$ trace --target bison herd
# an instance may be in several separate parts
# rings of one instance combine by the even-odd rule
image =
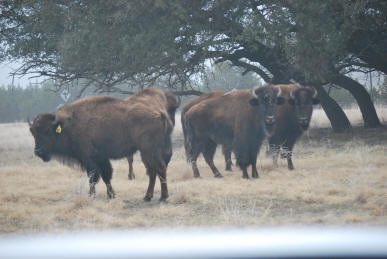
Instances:
[[[133,156],[135,152],[139,151],[149,177],[149,184],[144,200],[149,202],[153,197],[155,182],[158,175],[161,185],[161,201],[167,200],[168,195],[166,171],[172,155],[171,133],[175,124],[175,113],[180,104],[172,93],[150,88],[138,92],[123,100],[110,97],[88,97],[63,106],[54,113],[39,114],[30,124],[30,130],[35,140],[35,154],[47,163],[53,157],[67,164],[78,164],[87,174],[89,179],[90,195],[95,196],[95,186],[101,176],[107,188],[107,196],[114,199],[115,193],[111,185],[112,171],[110,159],[128,158],[129,166],[129,179],[134,179]],[[217,145],[222,145],[227,170],[231,170],[231,153],[235,153],[236,163],[242,170],[244,178],[249,178],[247,169],[251,164],[251,177],[258,178],[256,163],[260,147],[264,139],[268,137],[269,147],[268,152],[272,155],[275,166],[279,155],[288,159],[288,169],[293,170],[292,153],[295,142],[309,126],[313,105],[319,102],[314,89],[296,84],[289,85],[268,85],[248,90],[230,91],[216,91],[194,98],[181,109],[181,119],[184,136],[184,145],[187,159],[191,164],[194,177],[201,177],[197,165],[197,157],[202,153],[215,177],[223,177],[212,161]]]

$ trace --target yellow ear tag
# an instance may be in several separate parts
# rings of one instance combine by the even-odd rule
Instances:
[[[60,125],[58,125],[56,129],[56,133],[60,134],[62,131],[62,129]]]

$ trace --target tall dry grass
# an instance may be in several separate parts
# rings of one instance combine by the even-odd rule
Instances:
[[[353,134],[335,134],[328,128],[329,122],[318,109],[313,116],[312,127],[296,146],[294,154],[295,171],[287,171],[286,161],[280,161],[278,168],[274,168],[270,158],[265,156],[264,147],[258,159],[258,169],[261,177],[256,180],[243,180],[241,171],[234,166],[233,172],[225,172],[221,152],[217,152],[215,162],[225,177],[216,180],[202,158],[197,161],[202,178],[194,180],[190,167],[185,161],[179,115],[173,137],[174,143],[174,153],[168,169],[168,183],[170,197],[167,203],[160,203],[156,200],[160,194],[159,181],[156,185],[155,199],[148,203],[142,201],[148,182],[147,176],[138,155],[135,156],[135,168],[136,179],[130,182],[127,177],[128,168],[125,160],[113,161],[114,174],[112,184],[117,194],[117,199],[107,200],[105,185],[101,181],[97,186],[97,197],[88,198],[88,181],[85,173],[80,172],[77,168],[69,168],[54,161],[44,163],[33,155],[33,140],[25,123],[0,124],[0,174],[3,178],[0,182],[0,232],[48,232],[71,231],[89,229],[121,229],[163,227],[169,228],[194,227],[236,227],[326,224],[387,224],[387,128],[372,129],[354,128]],[[349,109],[346,113],[355,124],[359,124],[360,113]],[[378,110],[381,120],[386,121],[387,110],[379,106]]]

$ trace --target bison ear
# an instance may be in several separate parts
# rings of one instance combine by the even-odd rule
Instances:
[[[293,106],[295,105],[295,100],[291,98],[288,100],[288,103]]]
[[[252,106],[258,106],[259,104],[259,100],[257,98],[253,98],[249,100],[249,104]]]
[[[314,98],[312,99],[313,105],[316,105],[320,103],[320,100],[318,98]]]
[[[56,122],[54,123],[53,123],[52,127],[53,131],[57,134],[61,134],[63,129],[62,130],[63,126],[61,122]]]
[[[61,134],[63,130],[63,126],[64,122],[70,120],[72,115],[66,111],[61,110],[57,110],[56,114],[55,115],[55,119],[52,124],[53,129],[56,134]]]
[[[281,105],[285,103],[285,99],[282,97],[277,97],[276,103],[278,104],[276,105]]]

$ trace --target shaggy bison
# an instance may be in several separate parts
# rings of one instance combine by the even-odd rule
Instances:
[[[247,167],[252,165],[252,177],[257,178],[258,174],[256,167],[256,160],[259,149],[267,131],[273,130],[275,119],[277,103],[280,106],[284,101],[280,94],[280,90],[269,86],[265,86],[251,90],[242,90],[231,92],[215,97],[204,100],[191,107],[184,115],[182,119],[184,126],[186,152],[188,161],[192,163],[192,167],[195,177],[200,177],[196,162],[198,155],[202,153],[207,163],[210,167],[215,177],[223,177],[213,163],[213,158],[217,144],[221,144],[227,147],[231,147],[235,154],[237,163],[243,172],[243,178],[248,178]]]
[[[146,166],[149,177],[149,185],[144,200],[149,201],[153,197],[154,187],[157,174],[161,183],[161,200],[167,199],[168,195],[166,176],[167,163],[166,158],[170,157],[169,151],[170,143],[170,135],[173,125],[168,115],[164,110],[155,108],[143,103],[130,104],[126,101],[109,97],[88,97],[64,106],[57,110],[55,114],[39,114],[30,125],[30,130],[35,140],[35,154],[47,163],[53,157],[58,157],[65,162],[72,162],[80,165],[82,169],[86,170],[89,178],[90,190],[90,195],[95,195],[95,185],[101,176],[106,185],[108,198],[114,198],[115,194],[110,182],[112,177],[112,167],[109,159],[118,159],[132,155],[136,150],[140,150],[142,160]]]
[[[159,110],[163,110],[167,112],[171,121],[174,126],[175,124],[175,113],[180,104],[176,99],[176,97],[173,93],[169,92],[164,92],[160,90],[151,88],[148,88],[137,92],[124,100],[129,104],[134,104],[139,103],[145,104],[149,107],[153,107]],[[128,162],[129,166],[129,172],[128,177],[130,181],[135,178],[133,167],[133,155],[127,157]],[[167,155],[165,159],[167,165],[172,155],[172,147],[167,145],[165,154]]]
[[[287,159],[289,171],[294,169],[292,158],[292,150],[298,138],[302,135],[304,131],[308,129],[313,110],[313,105],[318,104],[317,93],[315,89],[308,87],[303,87],[296,84],[290,84],[288,85],[279,85],[273,86],[277,89],[281,89],[282,95],[285,99],[285,104],[279,107],[276,118],[276,126],[274,132],[269,138],[269,153],[273,155],[273,162],[276,167],[277,165],[278,156],[281,150],[281,156]]]
[[[181,110],[181,120],[182,124],[183,134],[186,135],[184,126],[185,124],[185,113],[192,107],[202,101],[212,98],[221,96],[227,93],[227,91],[223,90],[218,90],[220,91],[215,91],[208,93],[204,94],[193,99],[186,104],[185,104]],[[226,167],[226,171],[231,171],[232,164],[231,155],[231,151],[233,149],[229,146],[223,145],[222,147],[222,151],[224,155],[225,159]]]

